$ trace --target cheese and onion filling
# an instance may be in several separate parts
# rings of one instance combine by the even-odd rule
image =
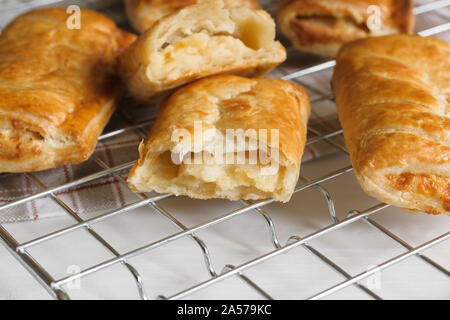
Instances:
[[[230,25],[222,30],[209,27],[207,22],[202,21],[201,28],[196,26],[181,28],[169,34],[159,50],[152,53],[150,58],[151,66],[146,71],[148,78],[163,81],[169,81],[214,68],[218,70],[230,68],[239,64],[245,64],[248,68],[248,63],[260,63],[261,58],[266,57],[267,53],[277,48],[275,40],[275,30],[273,22],[251,11],[240,8],[232,8],[228,17]]]
[[[281,192],[286,189],[292,189],[296,182],[295,170],[288,170],[288,167],[281,164],[270,164],[266,165],[258,164],[214,164],[216,163],[189,164],[185,163],[175,164],[172,160],[170,152],[164,152],[156,158],[150,167],[153,173],[145,176],[151,176],[151,181],[144,181],[143,185],[149,183],[160,191],[170,191],[176,193],[174,188],[189,189],[195,189],[201,192],[219,194],[233,190],[251,190],[257,195],[264,195],[272,193]]]

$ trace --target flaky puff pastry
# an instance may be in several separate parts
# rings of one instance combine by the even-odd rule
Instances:
[[[222,75],[200,80],[178,90],[163,105],[149,134],[147,143],[139,146],[140,157],[132,169],[128,179],[129,186],[136,192],[148,192],[153,191],[183,195],[198,199],[221,198],[233,200],[244,199],[253,200],[271,198],[285,202],[289,201],[298,179],[301,159],[305,146],[307,121],[310,114],[309,98],[304,88],[296,84],[276,79],[251,79],[229,75]],[[201,154],[200,161],[194,160]]]
[[[156,22],[163,17],[189,5],[197,4],[201,2],[209,1],[211,0],[125,0],[125,6],[128,17],[131,24],[138,32],[142,33],[151,27]],[[228,7],[244,6],[253,9],[258,9],[259,5],[257,0],[224,0],[225,7],[230,8]]]
[[[115,74],[116,58],[136,37],[118,29],[113,21],[101,14],[87,10],[81,10],[81,29],[69,29],[66,23],[69,17],[65,8],[48,8],[32,11],[18,17],[5,28],[0,37],[0,172],[18,172],[42,170],[68,164],[78,163],[88,158],[94,149],[98,137],[114,109],[117,98],[122,89]]]
[[[379,200],[405,209],[412,212],[426,212],[432,214],[450,214],[450,109],[449,105],[450,85],[450,45],[438,39],[407,35],[394,35],[360,40],[343,47],[338,56],[332,83],[340,119],[356,176],[364,191]]]
[[[119,60],[119,70],[131,94],[137,99],[144,102],[151,101],[153,97],[165,91],[203,77],[218,74],[229,73],[247,76],[260,76],[268,72],[286,59],[286,52],[284,48],[275,38],[275,23],[264,10],[253,10],[243,7],[223,8],[223,1],[215,0],[189,6],[163,18],[138,38],[136,42],[126,50]]]
[[[289,0],[281,5],[277,15],[277,20],[281,30],[298,50],[334,58],[341,46],[345,43],[370,36],[376,36],[400,33],[410,33],[414,30],[415,20],[413,13],[414,4],[412,0]]]

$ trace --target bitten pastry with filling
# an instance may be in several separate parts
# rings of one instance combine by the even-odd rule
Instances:
[[[187,6],[211,0],[125,0],[125,7],[129,20],[134,28],[140,33],[142,33],[151,27],[156,22],[163,17],[178,10]],[[259,9],[259,5],[257,0],[224,0],[225,7],[229,8],[230,7],[245,6],[252,9]]]
[[[450,44],[437,39],[408,35],[394,35],[381,37],[364,39],[345,45],[338,56],[332,83],[339,115],[355,174],[363,190],[369,195],[379,200],[405,209],[411,212],[425,212],[431,214],[450,214]]]
[[[147,143],[139,146],[140,157],[132,169],[127,181],[134,192],[148,192],[171,193],[200,199],[221,198],[233,200],[244,199],[251,200],[272,198],[278,201],[286,202],[290,199],[298,180],[301,160],[305,146],[307,122],[310,114],[310,107],[308,95],[302,86],[282,80],[262,78],[252,79],[229,75],[223,75],[200,80],[178,90],[164,103],[149,134]]]
[[[401,33],[412,33],[415,25],[415,18],[413,12],[414,2],[410,0],[289,0],[281,5],[277,15],[277,19],[281,30],[297,49],[323,56],[335,57],[341,46],[345,43],[370,36],[377,36]]]
[[[264,10],[253,10],[243,7],[223,8],[223,1],[217,0],[189,6],[163,18],[138,38],[136,42],[126,50],[120,58],[119,65],[119,70],[131,94],[138,100],[145,102],[151,101],[154,96],[171,89],[197,79],[212,75],[226,73],[247,76],[260,76],[268,72],[286,59],[286,53],[284,48],[275,38],[275,23]]]
[[[49,8],[32,11],[18,17],[5,28],[0,36],[0,172],[21,172],[42,170],[68,164],[80,163],[88,158],[93,151],[98,137],[115,108],[117,98],[123,89],[115,72],[116,57],[134,40],[135,36],[118,29],[113,21],[101,14],[87,10],[81,10],[81,29],[69,29],[67,23],[69,16],[64,8]]]

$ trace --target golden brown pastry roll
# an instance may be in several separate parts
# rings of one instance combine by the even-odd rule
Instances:
[[[98,137],[114,109],[118,96],[122,90],[114,71],[116,58],[136,37],[117,28],[113,21],[101,14],[87,10],[81,10],[80,29],[69,29],[67,23],[69,16],[64,8],[48,8],[29,12],[18,17],[5,28],[0,36],[0,172],[18,172],[42,170],[68,164],[78,163],[87,159],[93,151]]]
[[[298,179],[301,160],[305,145],[307,120],[310,114],[309,98],[304,88],[296,84],[276,79],[251,79],[229,75],[223,75],[200,80],[178,90],[164,103],[150,132],[146,144],[141,143],[139,148],[140,156],[128,178],[128,184],[135,192],[147,192],[172,193],[176,195],[186,195],[197,199],[223,198],[232,200],[245,199],[264,199],[272,197],[276,200],[285,202],[289,201]]]
[[[364,191],[379,200],[405,209],[412,212],[426,212],[432,214],[450,214],[450,108],[449,104],[450,86],[450,45],[438,39],[407,35],[388,36],[364,39],[345,45],[338,56],[332,83],[340,119],[356,176]]]
[[[281,30],[290,40],[295,47],[299,50],[333,58],[343,44],[352,41],[370,36],[376,36],[399,33],[410,33],[414,30],[415,19],[413,12],[414,4],[412,0],[290,0],[281,5],[277,17]]]
[[[230,73],[248,76],[259,76],[268,72],[286,59],[286,53],[284,48],[275,38],[275,24],[268,14],[262,10],[253,10],[243,7],[224,9],[222,1],[217,0],[189,6],[163,18],[138,38],[136,42],[126,50],[120,58],[119,65],[119,70],[131,94],[137,99],[145,102],[150,100],[153,96],[196,79],[216,74]]]
[[[125,5],[127,14],[130,21],[133,26],[138,32],[142,33],[151,27],[158,20],[165,16],[189,5],[197,4],[203,1],[210,1],[208,0],[125,0]],[[258,9],[259,5],[257,0],[224,0],[225,7],[245,6],[252,9]]]

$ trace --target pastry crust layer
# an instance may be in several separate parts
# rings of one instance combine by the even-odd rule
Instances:
[[[426,212],[432,214],[450,214],[450,208],[450,67],[450,45],[438,39],[407,35],[393,35],[384,37],[364,39],[345,45],[338,56],[332,83],[340,119],[356,176],[365,192],[381,201],[400,207],[412,212]]]
[[[249,79],[236,76],[226,75],[203,79],[193,83],[177,91],[163,105],[149,134],[147,143],[140,146],[140,156],[128,178],[128,184],[135,192],[149,192],[170,193],[202,199],[215,198],[223,198],[232,200],[245,199],[263,199],[272,197],[276,200],[285,202],[289,201],[298,179],[301,159],[305,147],[307,121],[310,114],[309,98],[303,87],[286,81],[275,79]],[[229,129],[255,130],[256,136],[247,135],[249,141],[241,146],[237,141],[234,149],[225,147],[218,151],[217,146],[222,144]],[[187,164],[173,159],[193,158],[200,153],[217,156],[212,162],[203,157],[203,162]],[[262,151],[272,159],[279,159],[269,164],[259,156],[255,163],[250,162],[252,151],[257,152]],[[180,141],[175,133],[180,131],[187,131],[192,139]],[[238,163],[238,152],[245,156],[245,161]],[[274,133],[271,129],[278,129],[278,143]],[[226,161],[231,154],[235,162]],[[267,132],[267,140],[259,134]],[[250,143],[252,137],[256,140],[254,144]],[[202,134],[197,133],[200,126]],[[277,169],[269,171],[269,167]]]
[[[65,8],[49,8],[32,11],[18,17],[5,28],[0,37],[0,172],[21,172],[42,170],[68,164],[78,163],[87,159],[93,151],[98,137],[114,109],[116,101],[122,90],[115,74],[115,59],[136,37],[118,29],[113,21],[101,14],[87,10],[81,10],[81,29],[69,29],[66,23],[69,17]]]
[[[210,1],[208,0],[125,0],[126,11],[129,19],[134,28],[140,33],[142,33],[147,30],[156,22],[163,17],[189,5],[197,4],[203,1]],[[253,9],[259,9],[259,5],[257,0],[224,0],[225,6],[227,8],[239,6],[244,6]]]
[[[370,36],[377,36],[398,33],[412,33],[414,28],[415,20],[413,13],[414,2],[411,0],[295,0],[291,0],[281,5],[277,17],[281,30],[290,40],[295,47],[299,50],[333,58],[344,43]],[[367,22],[371,20],[376,23],[376,15],[380,12],[380,28],[367,28]],[[374,11],[370,6],[377,6],[378,12]]]
[[[236,7],[228,9],[223,8],[223,1],[217,0],[189,6],[163,18],[138,38],[136,42],[128,48],[120,58],[119,65],[120,72],[130,92],[135,98],[144,102],[148,102],[156,95],[194,80],[208,76],[227,73],[248,76],[260,76],[268,72],[286,59],[286,52],[283,46],[275,40],[275,23],[264,10],[253,10],[243,7]]]

